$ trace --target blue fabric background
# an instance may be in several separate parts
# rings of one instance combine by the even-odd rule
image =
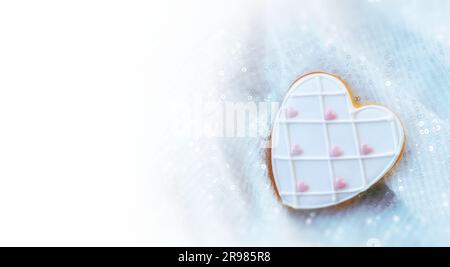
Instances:
[[[352,203],[343,207],[309,211],[295,211],[284,208],[276,199],[268,178],[264,151],[261,147],[262,138],[197,138],[185,142],[189,157],[172,158],[177,165],[166,172],[175,192],[181,213],[180,218],[188,227],[191,239],[195,244],[234,245],[318,245],[391,246],[450,245],[450,159],[449,155],[450,73],[450,1],[348,1],[260,1],[229,20],[230,24],[213,34],[192,53],[196,69],[183,70],[182,74],[186,79],[186,94],[193,91],[209,99],[240,101],[254,100],[281,101],[290,82],[300,75],[314,71],[324,71],[338,75],[345,79],[361,102],[382,103],[398,114],[404,124],[407,137],[406,149],[402,161],[384,180]],[[200,58],[207,58],[200,65]]]

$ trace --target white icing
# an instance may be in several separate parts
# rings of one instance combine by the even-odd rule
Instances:
[[[322,92],[324,93],[317,92],[313,92],[311,93],[295,93],[291,95],[291,97],[295,97],[312,96],[332,96],[345,95],[345,93],[341,92]]]
[[[319,157],[314,157],[294,156],[280,156],[276,155],[272,156],[276,159],[285,160],[293,160],[291,161],[300,160],[342,160],[363,159],[367,159],[384,157],[388,157],[395,156],[395,152],[387,152],[387,153],[368,155],[359,155],[349,156],[331,157],[327,156]]]
[[[393,119],[390,117],[385,117],[385,118],[365,119],[353,120],[347,119],[341,120],[335,121],[337,120],[316,120],[312,119],[312,120],[292,119],[281,119],[276,123],[317,123],[334,124],[355,123],[374,122],[385,121],[389,121]]]
[[[398,118],[388,109],[382,106],[372,105],[356,108],[352,105],[350,96],[345,86],[340,80],[329,74],[318,73],[308,75],[296,81],[291,87],[282,104],[275,120],[272,135],[272,163],[275,182],[283,204],[300,209],[318,208],[331,206],[349,199],[366,190],[383,176],[395,163],[401,152],[404,140],[404,131]],[[344,152],[342,156],[336,157],[330,157],[330,150],[332,146],[339,146]],[[337,177],[343,178],[347,185],[344,189],[335,189],[335,181]],[[365,155],[361,155],[360,149],[363,144],[369,144],[373,149],[372,153]],[[325,112],[328,108],[332,110],[338,115],[334,120],[325,120]],[[290,155],[292,145],[299,145],[304,153],[294,156]],[[284,111],[289,108],[293,108],[298,112],[298,116],[289,119]],[[308,186],[307,192],[297,192],[297,186],[301,181]]]
[[[320,110],[319,114],[321,114],[323,120],[325,120],[325,113],[327,109],[324,104],[323,87],[322,80],[319,76],[318,78],[314,80],[316,81],[318,90],[319,90],[319,96]],[[331,186],[331,198],[333,202],[335,202],[337,198],[335,191],[334,184],[336,176],[335,177],[332,161],[330,160],[326,160],[328,166],[329,174],[330,179],[328,179],[330,182]],[[327,124],[323,124],[323,131],[325,139],[325,145],[326,155],[330,155],[330,150],[331,146],[329,138],[329,133],[328,129]]]

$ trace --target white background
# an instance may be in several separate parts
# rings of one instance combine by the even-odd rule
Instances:
[[[45,1],[0,1],[0,245],[271,245],[315,245],[386,246],[449,245],[450,236],[448,138],[450,57],[449,2],[413,0],[388,1],[360,0],[337,1],[263,0],[241,1],[140,1],[134,0],[112,1]],[[219,99],[247,101],[249,95],[259,99],[281,100],[290,82],[299,75],[319,70],[342,76],[362,101],[386,105],[401,118],[407,137],[405,154],[393,173],[363,199],[341,209],[296,212],[283,208],[270,185],[259,139],[202,139],[186,144],[184,139],[167,140],[165,123],[175,114],[166,108],[173,96],[200,93]],[[193,74],[190,80],[178,80],[180,67],[189,70],[184,75]],[[171,191],[164,191],[167,180],[174,184]]]
[[[236,5],[223,6],[205,1],[4,1],[0,2],[0,245],[161,245],[184,240],[183,226],[176,219],[176,213],[160,194],[158,171],[152,167],[152,156],[159,152],[153,147],[158,141],[158,124],[164,119],[155,115],[164,109],[163,91],[171,89],[164,85],[175,63],[213,28],[224,20]]]

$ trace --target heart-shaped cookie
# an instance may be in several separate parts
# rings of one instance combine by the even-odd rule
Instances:
[[[321,208],[335,205],[351,198],[366,190],[384,176],[394,165],[399,159],[402,152],[405,140],[404,130],[397,116],[387,108],[377,105],[357,106],[352,100],[351,93],[344,82],[336,76],[324,73],[311,73],[300,78],[293,83],[282,104],[275,120],[272,133],[272,148],[271,153],[272,171],[277,189],[283,203],[288,206],[299,209]]]

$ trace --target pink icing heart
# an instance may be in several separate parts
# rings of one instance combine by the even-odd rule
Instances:
[[[368,144],[364,144],[362,145],[360,150],[362,155],[367,155],[373,152],[373,148],[369,145]]]
[[[335,182],[335,189],[339,190],[344,189],[347,185],[346,181],[342,178],[337,178],[337,180]]]
[[[292,145],[291,150],[291,154],[292,156],[299,155],[303,153],[303,149],[297,144],[293,144],[295,145]]]
[[[335,120],[337,117],[337,115],[334,110],[330,109],[327,109],[325,112],[325,120]]]
[[[343,151],[340,147],[336,146],[332,146],[330,153],[330,156],[333,157],[338,157],[342,155],[343,155],[344,152]]]
[[[293,108],[289,108],[287,109],[286,110],[286,117],[291,118],[293,118],[297,116],[298,115],[298,111]]]
[[[309,186],[305,183],[303,182],[299,182],[297,186],[297,191],[300,192],[305,192],[309,190]]]

